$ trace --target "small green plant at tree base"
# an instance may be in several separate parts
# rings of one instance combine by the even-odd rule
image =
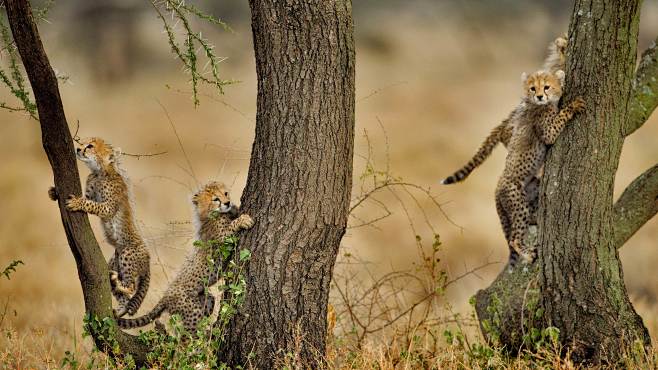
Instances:
[[[193,244],[197,248],[211,248],[212,252],[208,256],[208,267],[213,270],[219,269],[220,281],[219,289],[222,294],[217,320],[213,322],[210,316],[201,321],[195,333],[188,333],[184,330],[181,319],[178,315],[172,315],[169,322],[170,326],[169,334],[163,330],[142,332],[139,339],[151,347],[151,351],[147,356],[148,362],[152,365],[159,368],[184,369],[196,369],[200,368],[217,369],[227,369],[226,364],[220,362],[216,355],[223,342],[226,326],[243,302],[246,289],[246,283],[243,273],[244,265],[249,261],[251,254],[247,249],[241,249],[237,254],[238,237],[232,236],[225,238],[222,242],[214,241],[203,242],[198,241]],[[210,294],[207,288],[205,294]]]
[[[107,363],[104,364],[106,368],[129,369],[136,369],[135,362],[131,355],[121,353],[120,347],[115,335],[116,331],[119,330],[114,318],[110,317],[99,318],[95,315],[88,314],[85,315],[83,322],[83,329],[82,338],[91,337],[95,339],[96,345],[93,350],[94,354],[98,354],[99,350],[98,345],[103,346],[102,352],[109,355],[106,358]],[[92,356],[87,364],[87,368],[92,369],[97,367],[97,356]],[[69,354],[68,359],[75,362],[75,356]]]
[[[495,346],[499,344],[501,335],[500,330],[501,324],[500,311],[501,313],[502,302],[499,297],[493,293],[491,302],[487,308],[487,312],[490,314],[491,319],[482,320],[482,328],[485,335],[490,343]],[[472,307],[475,305],[475,300],[473,296],[470,301]]]
[[[238,249],[238,237],[232,236],[221,241],[195,242],[194,248],[210,248],[211,253],[208,254],[208,268],[219,274],[219,291],[224,295],[220,301],[219,314],[216,320],[206,317],[200,322],[195,333],[189,333],[185,330],[180,315],[172,315],[169,320],[169,331],[165,330],[163,325],[156,321],[155,330],[141,331],[138,338],[151,349],[147,356],[147,365],[151,368],[174,369],[229,369],[227,365],[218,360],[217,353],[222,344],[227,323],[236,312],[243,302],[246,291],[246,283],[243,272],[246,264],[252,255],[248,249]],[[83,337],[93,336],[98,344],[105,346],[102,352],[108,354],[102,362],[100,351],[95,347],[93,355],[84,364],[76,355],[74,351],[66,351],[61,363],[62,368],[78,369],[83,368],[93,369],[101,367],[113,369],[136,369],[134,359],[128,355],[121,354],[119,345],[114,334],[118,328],[114,319],[110,317],[100,318],[87,314],[84,319]],[[210,294],[207,286],[205,294]]]

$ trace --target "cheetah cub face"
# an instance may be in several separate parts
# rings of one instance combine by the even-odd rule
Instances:
[[[107,143],[101,138],[89,138],[80,140],[79,145],[76,149],[76,157],[88,166],[90,170],[95,172],[107,169],[115,164],[116,159],[120,153],[120,149],[113,149],[111,145]]]
[[[543,105],[551,103],[556,105],[562,95],[562,88],[565,74],[561,69],[553,73],[545,71],[540,71],[533,73],[529,76],[524,73],[522,76],[524,91],[524,100],[529,103],[537,105]]]
[[[192,202],[199,218],[202,219],[209,217],[211,214],[216,212],[224,214],[230,212],[232,207],[228,192],[224,184],[219,182],[210,182],[203,187],[203,188],[193,195]]]

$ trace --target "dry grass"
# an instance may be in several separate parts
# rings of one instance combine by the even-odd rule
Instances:
[[[488,264],[508,258],[493,202],[493,190],[504,156],[501,149],[462,185],[438,189],[438,180],[465,163],[491,127],[506,115],[518,100],[518,76],[539,66],[545,44],[563,29],[538,14],[528,14],[503,26],[484,29],[458,18],[433,14],[430,20],[402,13],[381,14],[370,23],[357,13],[357,130],[369,132],[371,146],[362,134],[357,139],[355,173],[365,173],[367,158],[379,169],[383,163],[407,182],[431,189],[435,201],[416,191],[417,203],[399,188],[397,196],[404,198],[405,210],[394,194],[385,191],[380,199],[392,214],[373,225],[351,228],[343,243],[335,283],[361,281],[350,293],[366,294],[363,302],[348,308],[337,285],[332,288],[332,300],[337,316],[336,330],[329,347],[330,362],[340,368],[500,368],[520,369],[542,360],[545,367],[574,368],[551,353],[537,355],[544,357],[505,359],[496,351],[488,364],[475,361],[463,346],[446,344],[442,331],[463,329],[472,344],[482,340],[470,317],[469,298],[493,279],[503,264]],[[231,185],[233,194],[239,194],[245,184],[254,126],[256,79],[248,24],[234,24],[235,34],[217,36],[219,53],[232,57],[221,65],[223,76],[243,81],[227,88],[225,97],[201,97],[201,106],[195,110],[178,68],[168,55],[166,42],[155,19],[143,25],[157,67],[142,67],[130,78],[112,85],[98,85],[78,58],[75,48],[68,48],[56,29],[43,26],[44,38],[55,68],[71,77],[72,84],[63,85],[62,93],[69,122],[81,121],[80,136],[99,135],[130,153],[169,152],[161,157],[125,158],[125,166],[132,179],[140,224],[154,258],[151,289],[141,311],[151,308],[191,244],[189,197],[197,182],[216,177]],[[0,267],[17,258],[24,261],[9,281],[0,277],[0,307],[8,306],[0,327],[0,368],[59,368],[67,350],[80,359],[94,357],[89,340],[80,338],[83,304],[77,274],[55,207],[45,194],[53,179],[41,146],[38,126],[20,115],[0,112],[0,215]],[[658,334],[658,275],[654,273],[658,254],[655,244],[658,221],[653,219],[621,250],[628,290],[654,339]],[[616,194],[658,159],[658,121],[656,117],[626,142],[617,179]],[[658,7],[646,4],[642,24],[642,49],[658,32]],[[371,204],[350,221],[353,227],[388,214],[386,209]],[[198,179],[193,178],[158,100],[168,109]],[[427,271],[425,257],[433,255],[433,234],[441,234],[440,262]],[[405,279],[365,292],[382,278],[403,270]],[[438,295],[425,298],[428,293],[463,275]],[[378,329],[421,300],[418,305],[385,328]],[[66,23],[54,15],[51,24]],[[464,274],[484,264],[477,274]],[[415,230],[410,230],[409,220],[416,220]],[[421,235],[422,246],[417,244],[414,235]],[[385,126],[388,139],[383,136],[380,125]],[[355,194],[359,194],[361,184],[355,184]],[[442,204],[442,211],[436,208],[435,199]],[[103,243],[106,255],[111,249]]]

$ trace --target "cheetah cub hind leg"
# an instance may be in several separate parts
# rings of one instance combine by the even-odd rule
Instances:
[[[516,266],[519,260],[523,265],[527,265],[532,264],[535,260],[537,256],[537,250],[535,246],[527,246],[522,242],[517,239],[510,241],[510,249],[516,252],[516,258],[511,258],[510,265],[512,268]]]
[[[119,304],[117,308],[113,309],[115,318],[122,317],[128,313],[128,305],[130,298],[125,289],[121,285],[119,278],[118,271],[110,270],[109,274],[110,278],[110,282],[112,293],[115,297]]]

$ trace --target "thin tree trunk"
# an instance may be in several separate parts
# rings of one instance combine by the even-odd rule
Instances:
[[[64,203],[68,194],[81,195],[81,186],[74,153],[73,141],[70,134],[58,88],[57,79],[43,47],[28,0],[5,0],[6,9],[13,36],[35,96],[42,134],[42,142],[53,171],[55,188],[59,195],[59,205],[62,222],[71,251],[75,259],[84,297],[86,313],[100,322],[105,318],[112,318],[111,295],[107,265],[90,226],[87,215],[80,212],[68,212]],[[145,348],[135,337],[122,332],[111,324],[98,328],[102,333],[91,331],[98,348],[106,352],[111,352],[115,349],[111,339],[116,339],[120,352],[125,354],[130,353],[139,365],[145,361]],[[42,199],[47,202],[47,189],[43,189]]]
[[[251,0],[252,24],[258,80],[257,121],[247,185],[242,198],[243,210],[254,217],[255,226],[242,237],[240,246],[251,249],[252,256],[247,272],[247,294],[245,304],[229,326],[227,342],[222,346],[223,359],[231,365],[248,363],[258,368],[271,368],[285,357],[304,367],[322,366],[325,349],[327,302],[331,277],[340,241],[345,231],[351,192],[354,127],[355,60],[350,0],[279,1],[267,0]]]

